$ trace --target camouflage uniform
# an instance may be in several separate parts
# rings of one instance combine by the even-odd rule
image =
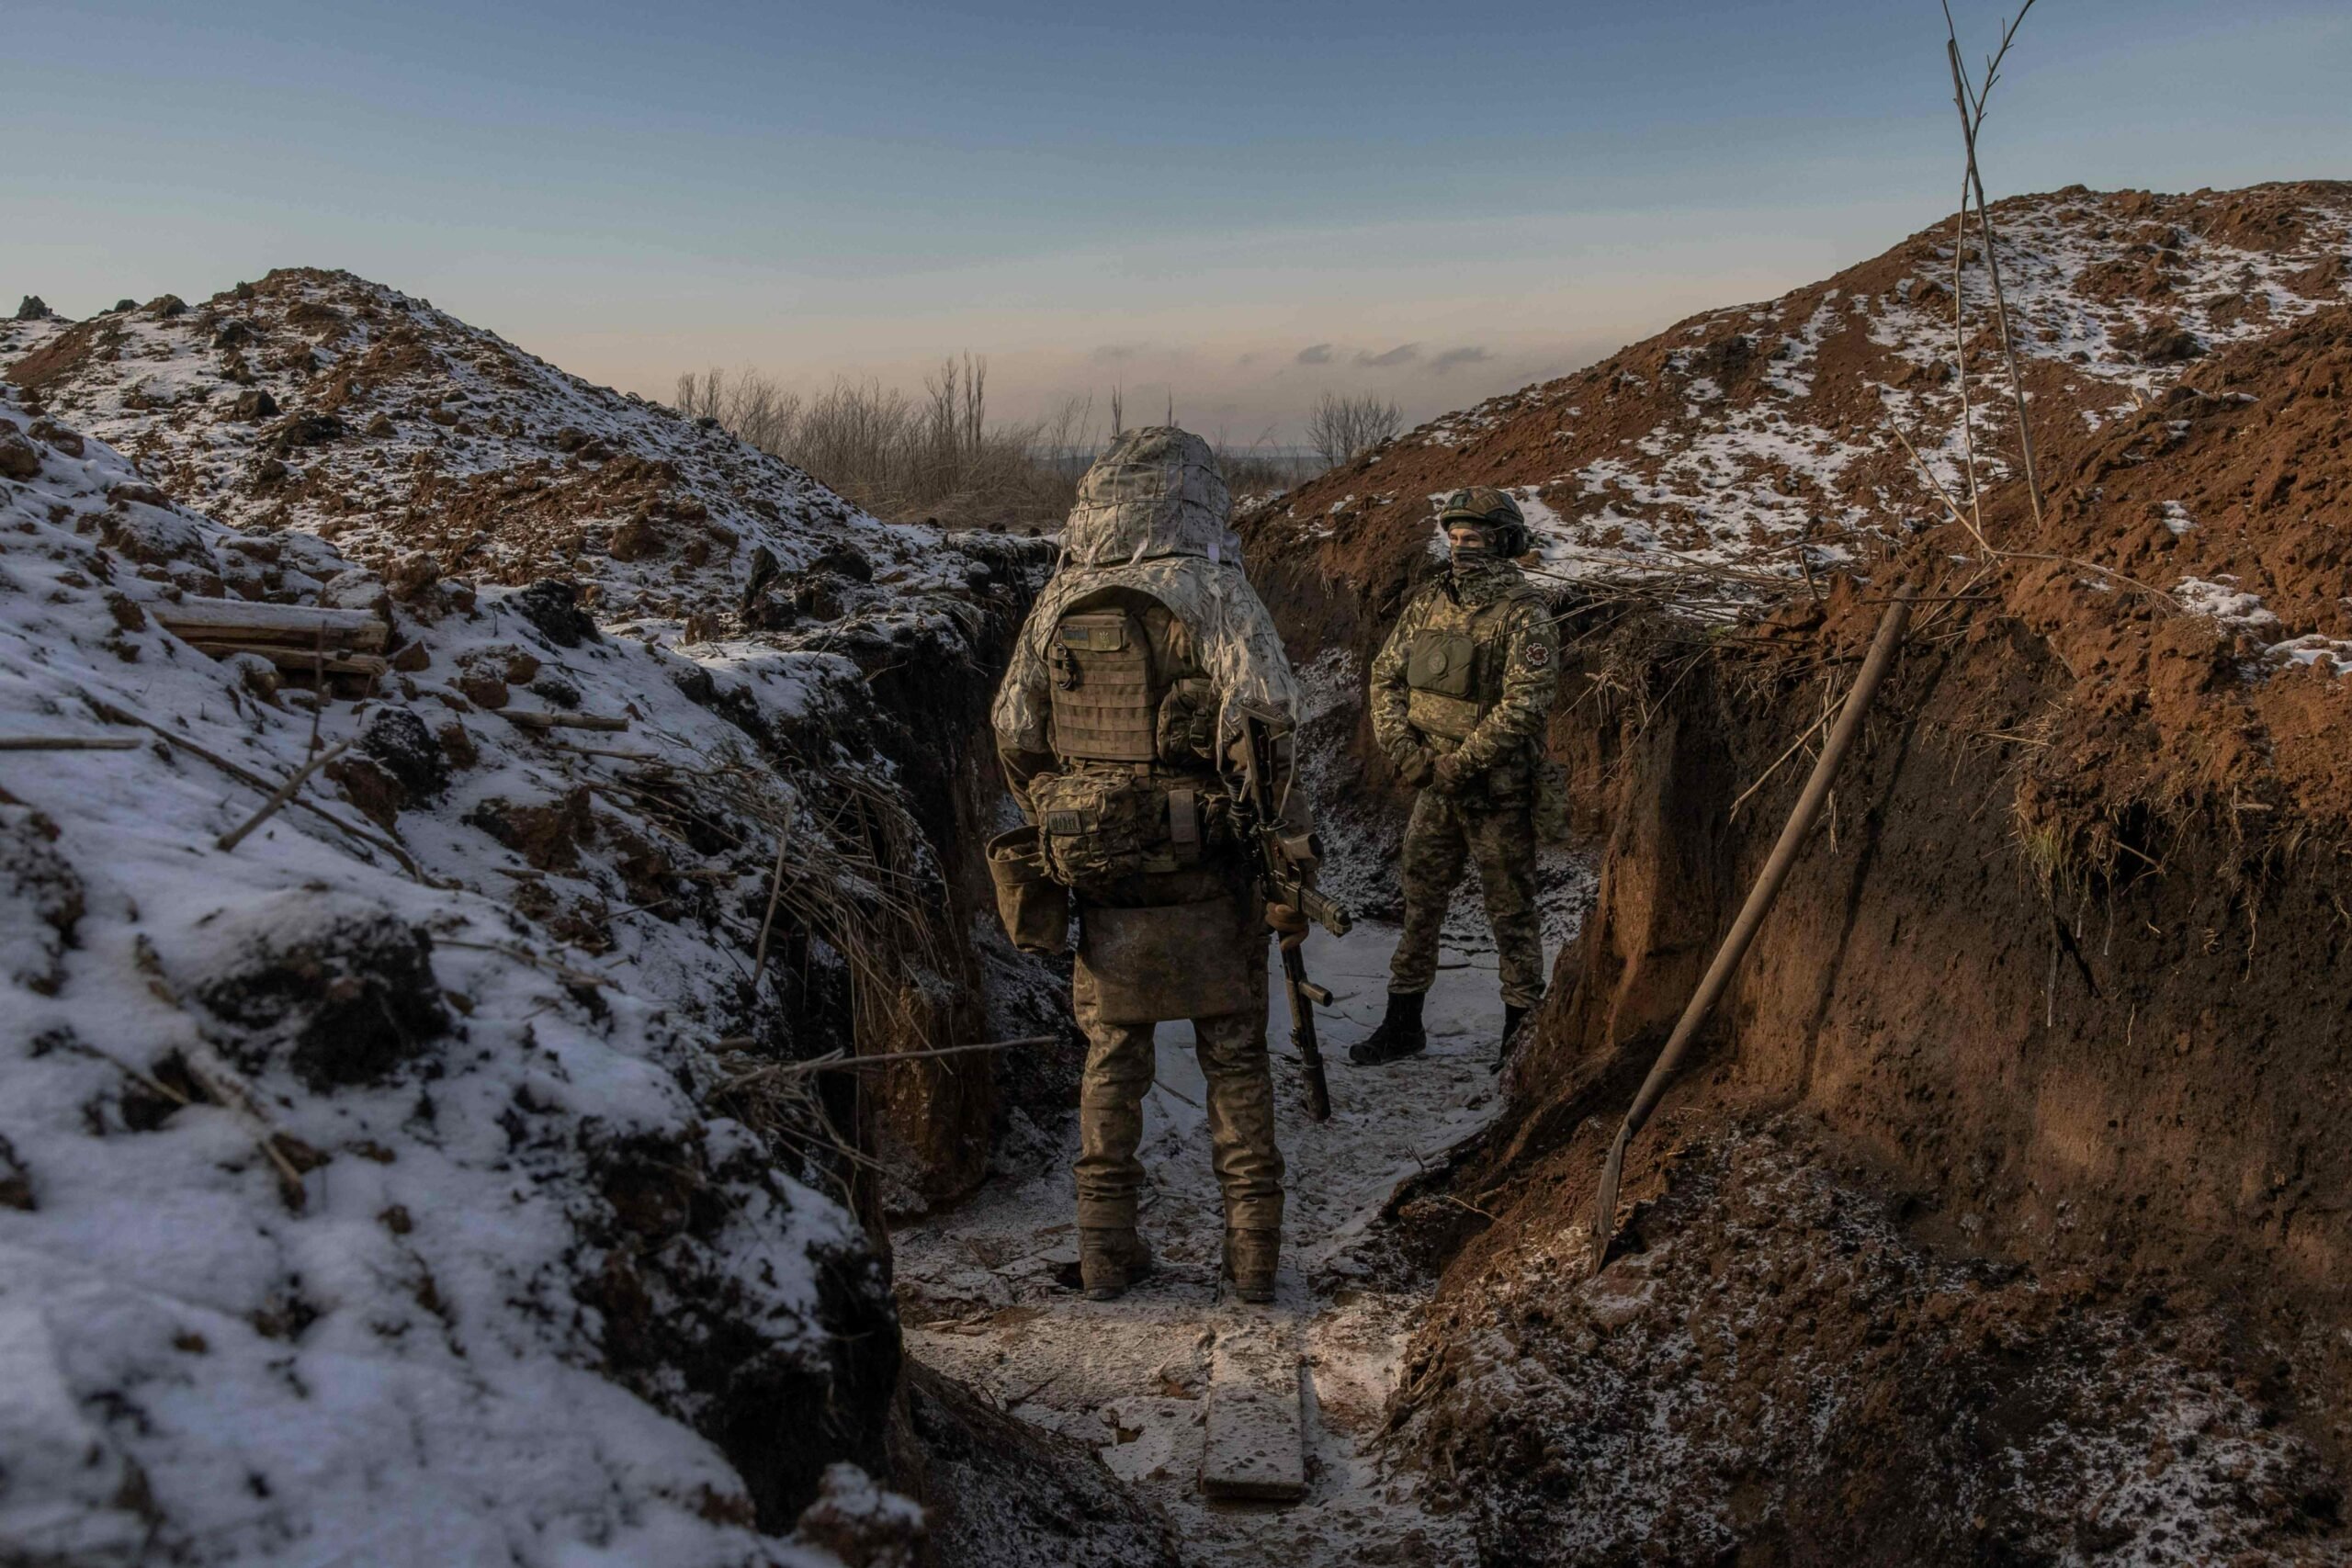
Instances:
[[[1225,486],[1204,443],[1173,428],[1126,432],[1084,478],[1064,536],[1065,562],[1029,613],[992,713],[1001,762],[1025,818],[1053,830],[1036,798],[1086,776],[1125,777],[1170,795],[1145,870],[1078,893],[1080,918],[1091,943],[1119,911],[1185,911],[1187,941],[1151,967],[1080,949],[1072,1005],[1089,1043],[1080,1094],[1081,1151],[1075,1173],[1081,1235],[1133,1234],[1141,1183],[1142,1100],[1156,1076],[1153,1019],[1191,1016],[1207,1092],[1208,1119],[1228,1232],[1269,1236],[1282,1225],[1283,1163],[1276,1145],[1266,1033],[1265,909],[1230,843],[1219,844],[1207,814],[1224,786],[1214,761],[1240,731],[1239,703],[1290,716],[1301,706],[1294,676],[1271,618],[1243,576]],[[1213,991],[1228,1006],[1195,1016],[1170,998]],[[1305,792],[1287,792],[1295,828],[1306,829]],[[1088,660],[1125,659],[1138,637],[1148,656],[1117,668]],[[1187,842],[1175,824],[1201,809],[1197,835]],[[1262,1252],[1268,1291],[1273,1254]],[[1194,970],[1220,976],[1204,987]]]
[[[1557,682],[1553,628],[1544,599],[1508,559],[1494,558],[1469,573],[1452,571],[1411,601],[1372,667],[1371,706],[1376,743],[1401,773],[1413,777],[1418,752],[1453,758],[1459,777],[1449,791],[1441,781],[1421,789],[1409,820],[1399,867],[1406,908],[1404,930],[1392,962],[1391,993],[1414,996],[1428,990],[1435,976],[1442,923],[1466,859],[1475,861],[1498,951],[1503,999],[1510,1009],[1532,1009],[1546,983],[1533,877],[1537,840],[1533,814],[1542,782],[1544,737]]]

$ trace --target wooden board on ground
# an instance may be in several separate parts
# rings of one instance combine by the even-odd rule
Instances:
[[[1268,1318],[1237,1322],[1221,1328],[1214,1349],[1207,1403],[1201,1485],[1204,1495],[1220,1500],[1296,1501],[1306,1492],[1299,1355],[1283,1323]]]
[[[175,634],[193,640],[311,648],[322,640],[327,648],[378,651],[386,647],[390,627],[381,617],[364,610],[270,604],[262,602],[187,596],[177,601],[151,601],[145,606],[153,617]]]

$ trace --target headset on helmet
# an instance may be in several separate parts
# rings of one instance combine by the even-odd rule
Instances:
[[[1442,529],[1458,521],[1474,523],[1490,534],[1496,555],[1513,560],[1532,547],[1530,533],[1519,504],[1504,491],[1489,486],[1474,486],[1451,491],[1440,509],[1439,522]]]

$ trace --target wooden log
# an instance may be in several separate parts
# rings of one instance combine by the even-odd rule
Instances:
[[[169,630],[192,641],[198,639],[315,648],[322,636],[329,646],[380,652],[389,641],[390,626],[384,619],[368,611],[189,596],[176,602],[158,601],[144,604],[151,617]]]
[[[120,750],[137,749],[146,743],[131,737],[0,737],[0,751],[96,750]]]
[[[488,711],[526,730],[545,731],[559,728],[565,728],[608,732],[626,731],[629,722],[627,718],[594,715],[500,708]]]
[[[377,654],[332,649],[323,653],[313,648],[217,640],[212,635],[188,638],[192,647],[217,660],[240,652],[255,654],[289,671],[307,674],[322,671],[325,673],[382,677],[390,670],[389,661]]]

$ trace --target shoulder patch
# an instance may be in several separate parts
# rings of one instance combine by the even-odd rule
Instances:
[[[1552,648],[1547,638],[1538,637],[1529,638],[1521,644],[1521,660],[1525,668],[1538,670],[1549,668],[1552,660]]]

